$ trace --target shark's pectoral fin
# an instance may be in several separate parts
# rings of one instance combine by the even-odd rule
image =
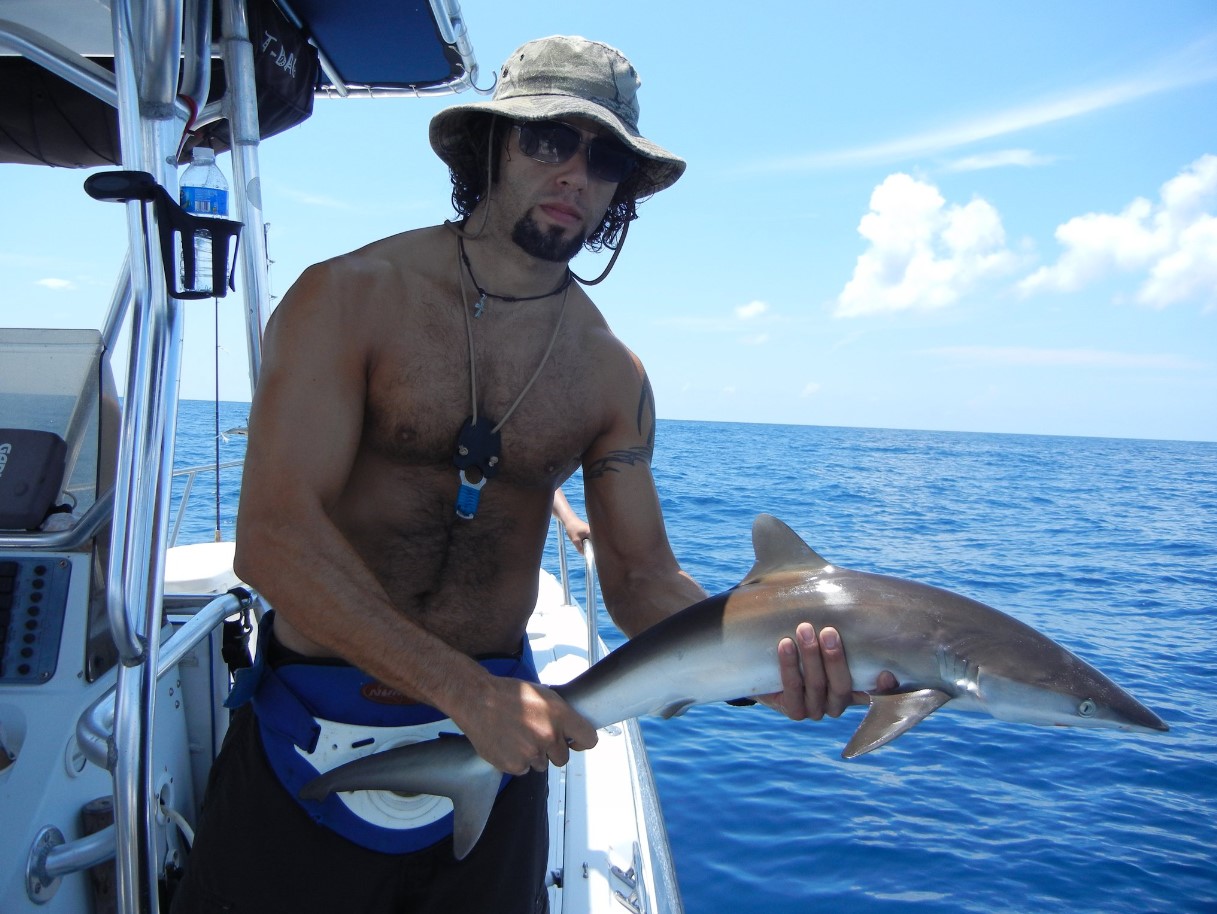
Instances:
[[[659,710],[657,714],[664,719],[670,719],[682,715],[691,707],[697,703],[695,699],[690,698],[672,702]]]
[[[462,787],[458,787],[450,798],[454,804],[453,854],[457,860],[463,860],[477,843],[487,822],[498,793],[501,778],[496,770],[491,777],[483,776],[470,778]]]
[[[923,689],[918,691],[878,695],[872,695],[868,712],[842,753],[843,758],[850,759],[885,745],[910,729],[951,699],[951,695],[936,689]]]

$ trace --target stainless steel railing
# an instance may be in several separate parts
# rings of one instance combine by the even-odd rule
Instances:
[[[237,459],[216,464],[204,464],[176,469],[173,474],[173,478],[184,477],[186,481],[182,492],[178,497],[178,502],[172,528],[168,538],[168,548],[176,544],[182,523],[187,513],[187,508],[195,480],[202,473],[216,473],[218,486],[218,475],[221,470],[243,465],[243,460]]]
[[[26,878],[28,887],[50,886],[62,877],[110,860],[116,856],[118,840],[116,826],[112,825],[92,835],[65,842],[56,830],[43,834],[42,840],[36,843],[27,861]],[[216,597],[193,614],[166,643],[158,655],[156,677],[158,681],[167,675],[227,617],[249,608],[256,599],[255,595],[229,592]],[[86,760],[113,773],[118,761],[114,734],[117,698],[115,688],[110,688],[79,717],[76,728],[76,739]],[[37,897],[36,891],[31,890],[31,898]]]

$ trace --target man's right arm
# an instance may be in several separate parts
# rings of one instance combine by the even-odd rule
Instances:
[[[249,439],[237,528],[236,572],[274,606],[289,639],[293,633],[350,662],[387,685],[443,710],[467,733],[481,755],[503,771],[520,772],[549,758],[564,760],[569,739],[579,748],[595,743],[595,732],[553,693],[522,682],[503,681],[408,618],[393,605],[383,587],[331,517],[344,490],[362,439],[369,365],[376,348],[374,323],[360,306],[377,297],[377,278],[365,264],[332,263],[309,269],[290,290],[267,326],[262,370],[251,411]]]
[[[265,336],[263,365],[251,410],[249,439],[237,528],[236,569],[241,578],[259,590],[276,609],[289,647],[299,646],[300,637],[377,675],[388,674],[385,682],[416,695],[435,691],[421,676],[393,656],[402,642],[423,639],[424,634],[393,608],[383,588],[332,519],[332,513],[343,492],[361,440],[368,364],[372,351],[359,315],[344,303],[362,280],[348,267],[331,263],[309,269],[290,290],[270,320]],[[431,652],[443,653],[443,645],[430,647]]]

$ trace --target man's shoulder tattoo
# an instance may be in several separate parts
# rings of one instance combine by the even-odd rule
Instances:
[[[649,378],[644,374],[642,388],[636,414],[636,425],[639,435],[645,439],[645,444],[626,449],[615,450],[585,467],[584,474],[585,480],[597,479],[608,473],[620,472],[623,467],[650,463],[653,456],[656,430],[655,401]]]
[[[648,376],[644,374],[643,383],[638,406],[636,422],[639,433],[646,438],[648,447],[653,451],[655,439],[656,411],[654,394]]]

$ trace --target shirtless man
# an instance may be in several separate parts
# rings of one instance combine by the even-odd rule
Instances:
[[[605,606],[629,636],[706,596],[671,554],[650,469],[656,425],[652,393],[640,361],[617,339],[567,267],[583,244],[618,246],[635,201],[674,183],[685,163],[638,134],[635,70],[616,50],[581,39],[551,38],[523,45],[504,65],[493,100],[448,108],[431,123],[432,144],[454,171],[454,199],[463,222],[402,233],[307,270],[287,294],[267,328],[263,368],[253,403],[238,530],[237,572],[276,608],[260,651],[270,659],[249,707],[240,710],[216,767],[178,910],[207,910],[184,902],[209,892],[239,910],[529,912],[545,909],[545,771],[598,740],[592,726],[518,667],[555,490],[581,465]],[[292,690],[313,675],[344,675],[350,671],[456,724],[489,763],[517,777],[502,793],[478,848],[458,865],[445,842],[414,850],[332,833],[323,812],[296,804],[287,768],[310,750],[296,734],[276,750],[292,720],[265,687],[266,676]],[[839,714],[855,698],[839,638],[804,625],[778,648],[785,690],[767,701],[795,719]],[[233,874],[243,848],[287,860],[262,870],[255,885]],[[269,778],[259,743],[286,790]],[[311,695],[300,696],[308,712],[322,718]],[[617,214],[616,229],[601,230],[606,214]],[[506,674],[491,663],[517,663]]]

